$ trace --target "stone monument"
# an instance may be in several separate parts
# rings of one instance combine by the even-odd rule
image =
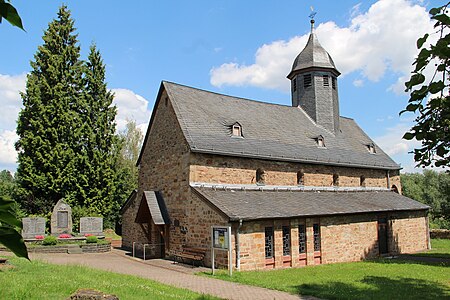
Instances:
[[[22,230],[22,237],[25,239],[33,239],[37,236],[43,236],[45,235],[46,219],[42,217],[29,217],[25,218],[22,218],[23,229]]]
[[[64,233],[72,233],[72,210],[70,206],[61,198],[54,207],[51,218],[51,234],[56,235]]]
[[[99,217],[84,217],[80,218],[80,234],[84,235],[89,234],[90,234],[98,236],[103,236],[103,218]]]

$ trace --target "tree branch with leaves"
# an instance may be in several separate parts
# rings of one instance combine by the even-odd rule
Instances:
[[[421,142],[421,147],[414,150],[414,158],[418,166],[426,167],[430,166],[433,167],[450,166],[450,97],[449,93],[450,51],[449,45],[450,39],[450,18],[448,15],[448,9],[450,1],[446,5],[430,9],[431,19],[436,21],[434,27],[436,31],[430,34],[428,33],[417,40],[417,47],[420,51],[413,64],[415,68],[409,80],[405,83],[407,92],[411,92],[407,107],[399,113],[412,112],[419,114],[415,120],[415,125],[402,138],[409,140],[415,139]],[[432,78],[426,78],[424,71],[428,68],[434,67]],[[438,39],[435,43],[425,44],[431,35],[438,35]]]
[[[13,5],[11,5],[9,0],[5,1],[6,0],[0,0],[0,24],[4,18],[6,20],[12,25],[18,27],[23,30],[25,31],[23,27],[22,21],[16,9]]]

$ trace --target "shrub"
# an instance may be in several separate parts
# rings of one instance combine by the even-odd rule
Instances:
[[[86,243],[96,243],[98,242],[98,238],[96,236],[92,235],[91,236],[87,236],[86,239]]]
[[[56,245],[57,243],[57,238],[54,236],[50,236],[52,235],[45,237],[42,243],[44,245]]]

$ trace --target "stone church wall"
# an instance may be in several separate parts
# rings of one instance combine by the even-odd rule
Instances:
[[[304,265],[326,264],[331,263],[359,261],[369,258],[373,258],[379,255],[377,222],[379,214],[360,214],[354,215],[324,217],[315,219],[303,218],[288,220],[268,220],[244,222],[240,230],[240,242],[241,270],[260,270],[269,268],[300,267]],[[410,253],[426,250],[428,246],[427,231],[427,220],[425,211],[401,212],[388,215],[389,223],[388,238],[389,242],[388,247],[389,254]],[[266,266],[265,251],[265,227],[274,227],[274,247],[275,265]],[[298,224],[305,224],[307,237],[306,254],[306,261],[300,259],[298,248]],[[290,258],[283,257],[282,232],[282,226],[290,224],[291,244]],[[312,224],[320,223],[321,241],[321,259],[314,259],[314,241]]]
[[[365,177],[365,185],[368,187],[387,187],[388,183],[387,174],[385,170],[327,166],[323,165],[306,164],[286,162],[281,162],[257,159],[229,157],[225,156],[191,153],[190,181],[195,182],[239,184],[256,184],[256,171],[259,167],[265,171],[265,184],[270,185],[285,185],[297,186],[297,172],[302,170],[304,174],[304,186],[333,186],[333,174],[339,174],[339,185],[349,187],[359,187],[361,175]],[[399,171],[390,171],[390,185],[396,185],[399,190],[401,190]]]
[[[143,145],[143,152],[139,167],[139,181],[136,205],[128,209],[123,218],[123,235],[124,245],[128,245],[134,241],[145,242],[149,240],[143,236],[141,225],[134,223],[135,216],[144,190],[157,190],[161,191],[169,213],[172,223],[169,230],[169,249],[165,249],[167,253],[180,248],[182,244],[186,244],[185,235],[181,232],[182,226],[186,226],[188,211],[187,205],[189,197],[189,150],[187,142],[185,140],[178,122],[171,102],[164,91],[159,99],[158,106],[154,108],[155,114],[146,145]]]

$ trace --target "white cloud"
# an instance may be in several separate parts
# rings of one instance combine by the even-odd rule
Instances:
[[[117,107],[118,111],[116,118],[117,128],[120,131],[124,129],[128,119],[136,121],[137,127],[143,131],[143,134],[145,134],[151,112],[148,108],[148,101],[143,97],[137,94],[130,90],[126,89],[111,89],[114,94],[114,103]]]
[[[357,87],[362,87],[364,85],[364,81],[359,79],[358,80],[354,80],[353,83],[354,86]]]
[[[344,75],[356,71],[361,72],[364,77],[372,81],[379,81],[388,70],[405,77],[411,70],[411,64],[417,52],[416,45],[417,38],[432,30],[433,25],[425,8],[405,0],[380,0],[372,5],[366,13],[359,13],[360,6],[356,5],[352,10],[352,18],[349,27],[339,27],[333,22],[326,22],[317,26],[316,33],[321,43],[333,58],[339,71]],[[234,62],[221,64],[221,66],[212,68],[210,72],[210,81],[214,86],[231,85],[237,86],[248,85],[289,91],[289,81],[285,79],[295,58],[305,45],[309,34],[301,36],[297,36],[287,41],[281,40],[265,44],[258,49],[255,55],[255,63],[249,65],[239,64]]]
[[[403,135],[411,128],[411,123],[402,121],[395,126],[387,129],[385,134],[381,136],[374,138],[374,140],[377,144],[379,146],[398,163],[400,163],[405,171],[410,172],[418,172],[418,169],[414,168],[415,164],[413,154],[409,153],[415,148],[420,147],[420,142],[413,140],[406,140],[402,139]]]
[[[25,90],[26,80],[26,74],[16,75],[6,75],[0,74],[0,104],[2,109],[2,113],[0,115],[0,130],[10,130],[15,129],[16,125],[16,120],[19,112],[22,106],[22,101],[19,92]]]
[[[14,130],[1,130],[0,133],[0,165],[12,165],[16,163],[17,159],[17,153],[14,146],[15,142],[18,140],[18,136],[16,134]]]

